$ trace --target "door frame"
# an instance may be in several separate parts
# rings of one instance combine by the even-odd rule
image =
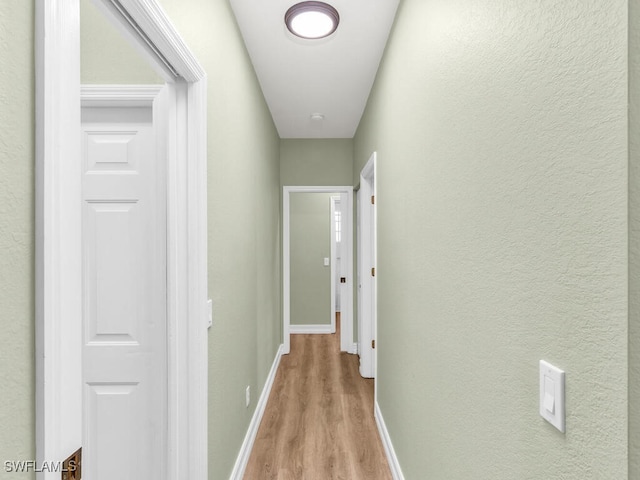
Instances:
[[[162,84],[152,85],[82,85],[80,90],[81,108],[102,107],[130,108],[145,107],[151,110],[154,141],[153,146],[156,153],[155,161],[164,163],[163,168],[167,169],[168,152],[166,139],[169,138],[168,131],[168,122],[173,102],[167,91],[168,87]],[[85,464],[89,459],[88,452],[84,449],[88,437],[84,434],[89,433],[86,423],[83,427],[83,460]],[[166,462],[169,456],[168,443],[169,439],[167,435],[163,443],[162,462]],[[172,377],[168,371],[167,364],[164,369],[167,390]],[[163,355],[167,360],[169,355],[168,344],[165,340]],[[166,412],[163,421],[168,424],[168,403],[165,399]],[[167,197],[167,185],[164,181],[164,196]],[[165,339],[169,339],[169,330],[168,327],[165,331]],[[166,312],[168,306],[165,299],[164,311]],[[169,260],[166,254],[165,262]],[[161,462],[161,468],[166,467]],[[85,394],[82,400],[86,400]],[[159,366],[158,370],[164,368]],[[86,403],[82,408],[86,408]],[[85,410],[81,413],[85,415]]]
[[[336,282],[337,266],[337,257],[336,226],[335,218],[336,206],[336,202],[340,203],[340,196],[336,195],[330,197],[331,210],[330,211],[330,224],[331,238],[330,253],[331,257],[330,270],[331,279],[330,283],[331,293],[331,333],[336,333],[336,316],[337,312],[336,303],[336,295],[338,283]]]
[[[81,323],[82,318],[81,219],[81,197],[79,0],[36,0],[36,380],[36,456],[38,464],[63,460],[82,445],[82,428]],[[177,32],[156,0],[92,0],[151,63],[166,83],[172,102],[169,115],[167,190],[167,231],[168,373],[168,479],[188,478],[207,479],[207,199],[206,148],[207,81],[204,71]],[[38,472],[38,479],[58,479],[60,472]]]
[[[343,214],[342,222],[343,228],[343,241],[345,241],[342,260],[347,268],[347,284],[353,285],[353,264],[352,259],[353,247],[352,220],[353,186],[283,186],[283,295],[283,354],[290,354],[290,275],[291,271],[290,262],[290,193],[345,193],[347,197],[347,204],[341,207]],[[340,350],[352,353],[353,339],[353,297],[352,288],[347,288],[347,297],[343,299],[343,311],[341,315],[341,327]]]
[[[358,347],[360,358],[360,375],[366,378],[375,378],[377,369],[377,360],[376,349],[372,347],[372,341],[377,338],[377,277],[373,275],[370,269],[377,266],[376,236],[377,228],[376,207],[374,202],[373,208],[369,208],[372,204],[370,198],[376,196],[376,163],[377,153],[374,151],[360,173],[360,183],[358,209],[358,230],[357,253],[360,288],[358,288]]]

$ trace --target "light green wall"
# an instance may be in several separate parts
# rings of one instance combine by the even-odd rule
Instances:
[[[640,478],[640,0],[631,0],[629,17],[630,21],[629,68],[629,91],[630,107],[629,112],[630,156],[629,169],[629,239],[630,243],[629,254],[629,397],[629,479],[635,479]]]
[[[148,63],[138,52],[106,18],[102,12],[95,7],[91,0],[80,0],[81,36],[81,82],[85,84],[153,84],[164,83],[161,77],[150,67]]]
[[[0,311],[0,464],[2,480],[34,478],[34,475],[5,473],[4,461],[35,459],[35,373],[34,272],[34,151],[34,37],[33,33],[34,11],[33,2],[21,0],[0,1],[0,56],[2,63],[0,70]]]
[[[209,291],[214,303],[214,325],[209,332],[209,480],[228,479],[281,339],[280,289],[279,156],[279,139],[228,2],[205,0],[160,0],[161,4],[208,74],[208,111]],[[245,387],[251,385],[252,404],[245,409]]]
[[[586,0],[519,2],[504,0],[403,0],[362,122],[355,138],[354,179],[374,149],[378,152],[378,400],[406,478],[503,480],[524,479],[627,479],[627,25],[626,0]],[[542,358],[566,370],[567,434],[561,434],[538,415],[538,361]]]
[[[353,139],[281,139],[280,144],[280,164],[281,184],[293,186],[340,186],[351,185],[353,166]]]
[[[331,323],[331,266],[324,266],[323,259],[331,256],[331,193],[290,193],[290,251],[291,285],[290,324],[295,325],[326,325]]]

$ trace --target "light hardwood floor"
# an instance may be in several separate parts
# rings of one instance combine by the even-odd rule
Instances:
[[[375,422],[373,411],[373,380],[363,379],[358,373],[358,356],[339,352],[339,333],[331,335],[291,335],[291,354],[283,356],[245,473],[244,480],[338,480],[386,480],[392,478]]]

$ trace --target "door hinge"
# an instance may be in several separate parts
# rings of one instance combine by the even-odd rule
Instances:
[[[375,267],[372,267],[371,270],[371,276],[375,277]]]
[[[371,345],[372,349],[375,349],[375,340],[372,340]]]
[[[371,198],[371,204],[373,204],[374,206],[375,202],[375,195],[372,195]]]

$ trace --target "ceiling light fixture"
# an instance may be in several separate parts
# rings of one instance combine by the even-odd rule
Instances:
[[[322,2],[316,1],[305,1],[294,5],[288,9],[285,15],[285,24],[290,32],[299,37],[306,39],[319,39],[327,37],[336,31],[340,19],[337,10],[332,6]]]

